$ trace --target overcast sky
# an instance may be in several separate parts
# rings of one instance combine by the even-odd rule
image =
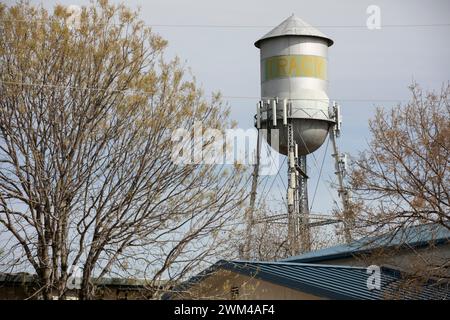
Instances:
[[[333,39],[335,44],[329,49],[329,98],[341,103],[343,111],[343,134],[339,142],[342,151],[355,155],[366,147],[366,141],[369,137],[367,123],[376,106],[388,107],[409,98],[408,85],[414,80],[427,89],[439,89],[443,82],[450,80],[450,26],[430,26],[431,24],[450,24],[450,0],[425,1],[363,0],[319,1],[284,0],[268,1],[257,0],[243,1],[230,0],[224,1],[200,0],[163,0],[159,1],[125,1],[132,8],[141,8],[141,17],[148,25],[172,25],[168,26],[156,26],[152,28],[170,42],[168,52],[171,56],[178,55],[190,68],[207,94],[220,90],[231,108],[231,117],[238,121],[240,128],[252,127],[252,118],[260,92],[259,81],[259,50],[252,44],[260,37],[293,13],[314,26]],[[337,195],[326,186],[333,175],[333,162],[328,149],[325,160],[325,168],[314,204],[313,212],[328,212],[332,206],[332,195],[337,200]],[[370,30],[365,27],[368,15],[365,10],[372,4],[381,8],[381,30]],[[318,174],[318,169],[310,155],[309,160],[311,178],[309,184],[311,202]],[[69,1],[32,1],[32,3],[42,3],[47,8],[51,8],[57,3],[65,4],[86,5],[90,1],[73,0]],[[270,197],[280,200],[285,191],[281,183],[275,182]],[[325,150],[324,146],[315,153],[316,161],[320,164]],[[391,25],[407,25],[402,27],[395,27]],[[284,170],[281,177],[286,180]],[[199,24],[204,27],[192,27]],[[10,4],[14,1],[5,1]]]

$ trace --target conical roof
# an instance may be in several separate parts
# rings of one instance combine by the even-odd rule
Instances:
[[[262,41],[266,39],[284,36],[291,35],[316,37],[325,39],[328,43],[328,47],[333,44],[333,40],[318,30],[295,15],[292,15],[289,17],[276,27],[266,34],[261,38],[255,42],[255,46],[259,48]]]

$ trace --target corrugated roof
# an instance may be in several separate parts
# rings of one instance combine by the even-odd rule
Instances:
[[[288,262],[303,262],[301,263],[318,262],[349,257],[356,254],[365,253],[381,248],[387,248],[405,245],[409,247],[419,247],[428,245],[432,242],[436,245],[447,243],[450,241],[450,230],[441,224],[431,224],[426,224],[411,226],[407,228],[398,230],[395,232],[390,232],[378,237],[369,237],[358,240],[348,244],[339,245],[319,250],[306,253],[281,260]]]
[[[333,44],[333,40],[314,27],[309,24],[298,17],[294,15],[293,14],[276,27],[255,42],[255,46],[259,48],[262,41],[266,39],[278,37],[283,36],[307,36],[320,38],[324,39],[328,42],[328,46],[331,46]]]
[[[416,292],[403,288],[403,278],[408,279],[407,273],[404,278],[401,272],[391,268],[381,267],[381,290],[368,290],[367,285],[368,276],[366,268],[337,265],[313,264],[307,262],[316,262],[351,256],[356,253],[365,252],[379,248],[386,248],[394,246],[406,245],[410,247],[419,247],[431,244],[438,245],[450,242],[450,230],[444,226],[436,224],[414,225],[396,232],[391,232],[379,237],[366,238],[347,245],[340,245],[293,257],[277,262],[237,261],[228,261],[222,260],[186,282],[176,287],[173,291],[182,291],[209,276],[219,269],[226,269],[311,294],[332,299],[382,299],[386,298],[407,299],[450,299],[450,283],[439,284],[431,280],[426,283],[416,287]],[[169,299],[174,295],[170,293],[163,297]]]
[[[282,262],[227,261],[222,260],[182,285],[174,289],[181,291],[209,276],[219,269],[225,269],[296,290],[329,299],[353,299],[376,300],[389,298],[414,299],[450,299],[450,291],[448,287],[435,287],[431,283],[422,287],[416,292],[401,290],[401,273],[393,269],[381,267],[381,289],[369,290],[367,284],[369,275],[366,268],[356,267]],[[170,298],[175,293],[163,297]]]

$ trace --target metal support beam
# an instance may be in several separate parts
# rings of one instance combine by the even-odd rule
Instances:
[[[299,226],[299,215],[298,198],[299,198],[297,173],[296,166],[295,149],[294,130],[293,125],[291,120],[288,120],[287,128],[288,150],[288,188],[287,192],[288,204],[288,235],[289,247],[292,255],[298,254],[300,249]]]
[[[261,133],[259,129],[257,131],[257,136],[256,157],[252,175],[252,181],[250,197],[250,204],[247,210],[246,215],[246,236],[243,255],[243,259],[251,259],[251,251],[253,243],[253,227],[255,223],[254,218],[254,212],[257,193],[257,189],[259,174],[260,157],[260,153]]]
[[[310,230],[308,214],[309,214],[307,184],[306,156],[298,156],[298,148],[295,142],[294,135],[294,128],[291,120],[288,120],[287,128],[288,150],[288,181],[289,179],[287,194],[288,192],[288,235],[290,250],[293,255],[311,250]]]
[[[346,173],[346,165],[345,156],[342,155],[339,150],[336,139],[340,136],[341,122],[340,106],[333,102],[332,116],[334,120],[334,124],[330,127],[330,131],[329,133],[333,148],[333,153],[332,155],[335,160],[335,173],[337,176],[339,185],[338,190],[338,194],[342,200],[343,212],[344,235],[346,243],[350,243],[352,241],[351,230],[354,224],[354,218],[350,206],[350,199],[349,190],[345,186],[344,182],[344,178]]]
[[[298,170],[299,198],[299,214],[300,238],[301,246],[300,248],[301,252],[307,252],[311,250],[311,244],[309,222],[309,209],[308,202],[307,179],[308,179],[307,174],[306,155],[298,157],[298,166],[300,170]]]
[[[313,214],[309,213],[309,221],[308,225],[310,228],[315,227],[327,225],[334,224],[342,222],[342,220],[332,215],[326,214]],[[254,222],[255,224],[262,223],[268,223],[266,222],[281,224],[288,224],[288,214],[278,214],[264,217],[259,219]]]
[[[255,121],[255,126],[257,130],[257,140],[255,160],[253,167],[251,191],[250,194],[250,201],[249,206],[246,212],[246,228],[245,239],[243,247],[240,251],[240,255],[242,259],[250,259],[253,243],[253,228],[256,222],[254,218],[254,213],[257,194],[257,190],[259,175],[261,145],[263,132],[267,132],[269,129],[269,115],[268,108],[270,104],[268,100],[266,106],[264,101],[259,101],[257,104],[256,116]],[[266,128],[262,128],[263,123],[265,122]]]

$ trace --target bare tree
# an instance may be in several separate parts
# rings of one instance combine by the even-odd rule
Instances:
[[[0,234],[3,250],[1,259],[3,271],[35,271],[39,280],[39,289],[35,295],[49,300],[53,295],[63,299],[67,292],[67,282],[75,265],[83,269],[79,299],[95,298],[95,280],[111,274],[145,278],[154,283],[161,279],[176,280],[194,271],[204,262],[221,256],[228,248],[225,244],[241,211],[246,189],[246,175],[242,167],[204,165],[192,163],[174,163],[171,159],[173,146],[172,131],[177,128],[191,129],[197,120],[207,128],[224,129],[229,123],[226,110],[216,94],[208,103],[194,81],[187,77],[178,60],[166,61],[163,57],[166,42],[143,24],[136,12],[132,12],[122,5],[116,6],[101,1],[83,9],[75,18],[62,6],[55,7],[54,14],[22,2],[10,8],[0,4]]]
[[[280,214],[268,208],[267,207],[265,201],[261,201],[254,215],[255,222],[253,226],[252,235],[252,240],[253,240],[249,258],[252,260],[271,261],[277,260],[288,257],[290,254],[290,249],[288,241],[287,222],[283,219],[277,218]],[[282,203],[279,204],[283,208],[286,206]]]
[[[286,204],[281,201],[278,205],[281,209],[276,209],[268,206],[266,201],[262,199],[258,203],[253,215],[253,220],[251,234],[252,240],[249,252],[244,252],[245,246],[241,243],[247,241],[248,231],[242,232],[242,236],[238,238],[238,246],[240,247],[241,257],[247,260],[275,261],[287,258],[292,256],[288,240],[288,224],[286,212]],[[310,225],[311,249],[312,251],[321,249],[336,244],[336,238],[331,230],[327,230],[327,226],[314,226]]]
[[[440,93],[423,93],[417,84],[413,84],[410,88],[413,97],[409,103],[388,109],[379,108],[369,124],[371,137],[368,150],[360,154],[354,162],[350,181],[352,189],[354,209],[356,213],[356,231],[363,235],[371,235],[388,234],[397,240],[407,227],[422,224],[436,225],[445,230],[450,230],[450,120],[450,107],[449,103],[450,85],[445,85]],[[433,276],[439,279],[448,278],[450,265],[448,259],[434,259],[430,257],[434,244],[431,240],[428,252],[411,250],[414,254],[414,261],[410,261],[410,271],[418,278],[426,279]],[[387,256],[396,256],[399,250],[390,250],[383,253],[381,261],[388,261]]]

